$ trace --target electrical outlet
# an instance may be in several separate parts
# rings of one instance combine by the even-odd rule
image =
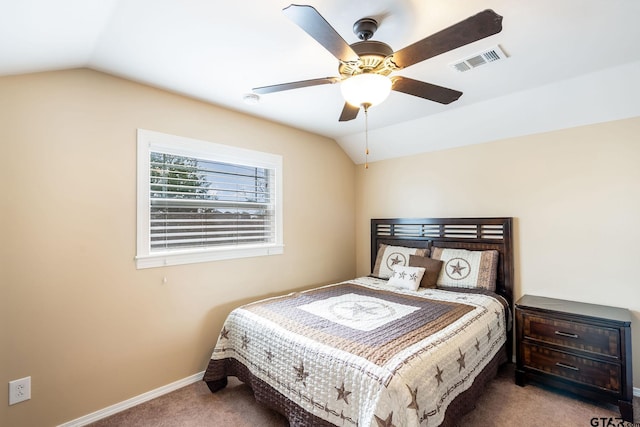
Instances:
[[[15,380],[9,382],[9,405],[11,405],[27,400],[31,399],[31,376]]]

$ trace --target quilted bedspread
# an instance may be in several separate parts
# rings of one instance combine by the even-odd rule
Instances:
[[[308,413],[338,426],[437,426],[443,421],[446,408],[455,397],[470,387],[475,377],[494,357],[506,342],[505,309],[497,298],[481,294],[452,292],[433,289],[399,290],[390,287],[382,280],[367,277],[257,302],[236,309],[228,316],[215,346],[204,380],[221,381],[229,373],[225,370],[230,361],[243,365],[255,376]]]

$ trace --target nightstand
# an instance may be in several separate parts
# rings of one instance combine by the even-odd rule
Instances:
[[[633,422],[632,388],[631,315],[627,309],[526,295],[516,302],[516,339],[517,365],[515,377],[516,384],[523,386],[528,378],[593,399],[617,404],[624,421]]]

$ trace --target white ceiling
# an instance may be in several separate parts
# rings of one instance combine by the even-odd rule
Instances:
[[[381,24],[374,37],[397,50],[490,7],[503,17],[503,32],[404,69],[398,74],[462,91],[462,98],[446,106],[394,91],[384,103],[369,109],[370,161],[640,115],[640,47],[640,0],[310,0],[303,4],[312,4],[349,44],[358,41],[352,30],[353,22],[364,17],[375,17]],[[364,162],[364,114],[350,122],[337,122],[343,103],[338,85],[325,85],[263,95],[258,105],[246,105],[241,98],[254,87],[338,75],[336,59],[280,12],[291,0],[30,0],[0,0],[0,76],[49,70],[88,67],[333,138],[357,164]],[[499,44],[509,57],[460,74],[448,64]]]

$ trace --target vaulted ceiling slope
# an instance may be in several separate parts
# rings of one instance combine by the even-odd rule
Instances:
[[[349,44],[358,41],[351,28],[359,18],[372,17],[380,23],[374,37],[397,50],[488,8],[504,17],[502,32],[406,68],[401,75],[462,91],[462,98],[446,106],[394,91],[387,100],[369,111],[369,140],[371,161],[640,115],[640,48],[640,2],[636,0],[500,0],[478,1],[456,0],[310,0],[305,3],[313,6]],[[291,1],[269,0],[214,1],[210,0],[0,0],[0,76],[50,70],[87,67],[171,91],[336,139],[355,163],[363,163],[364,114],[349,122],[337,122],[344,102],[337,83],[262,95],[258,105],[247,105],[242,99],[253,87],[338,75],[336,59],[281,12]],[[507,57],[464,72],[456,71],[450,64],[499,45]]]

